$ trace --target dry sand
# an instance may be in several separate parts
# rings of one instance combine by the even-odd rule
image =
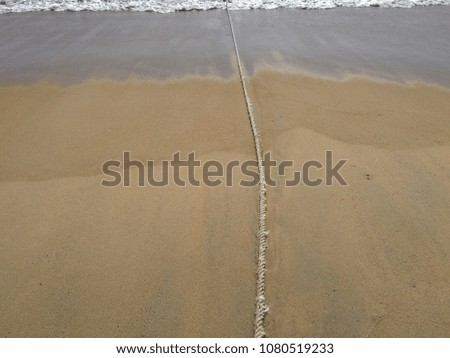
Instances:
[[[422,83],[407,85],[364,78],[354,78],[342,81],[307,76],[302,74],[260,70],[250,82],[250,95],[253,99],[258,126],[262,129],[264,151],[271,151],[276,159],[290,159],[299,164],[311,159],[324,161],[326,150],[334,150],[334,159],[349,159],[342,172],[349,185],[311,188],[303,186],[288,188],[281,186],[268,190],[268,226],[271,231],[268,251],[267,300],[271,307],[267,329],[268,335],[278,337],[360,337],[371,336],[394,337],[450,337],[450,133],[450,90]]]
[[[164,83],[132,80],[121,82],[95,80],[64,87],[44,83],[0,87],[0,151],[1,155],[0,212],[0,337],[171,337],[252,336],[255,287],[255,273],[257,188],[181,188],[173,185],[163,188],[124,188],[101,188],[101,165],[105,160],[121,157],[123,150],[130,150],[134,159],[151,160],[171,159],[174,152],[181,151],[185,155],[194,149],[200,158],[227,161],[233,159],[254,159],[251,135],[238,80],[220,80],[212,78],[192,78]]]

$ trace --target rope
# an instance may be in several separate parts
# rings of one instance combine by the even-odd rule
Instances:
[[[267,237],[269,233],[266,227],[266,186],[261,147],[261,137],[258,132],[254,118],[253,109],[248,93],[243,69],[241,63],[233,25],[228,5],[230,0],[227,0],[226,9],[233,39],[238,69],[246,106],[247,112],[251,127],[256,154],[259,177],[259,222],[258,239],[259,243],[258,256],[258,262],[256,274],[257,276],[257,288],[255,314],[254,329],[254,334],[255,338],[262,338],[266,336],[264,325],[264,320],[269,308],[265,301],[265,285],[266,261]]]

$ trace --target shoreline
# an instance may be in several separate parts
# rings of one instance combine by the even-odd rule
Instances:
[[[223,10],[227,9],[225,1],[204,1],[188,0],[181,4],[178,0],[174,5],[167,1],[165,6],[150,3],[146,4],[141,2],[138,7],[134,4],[124,3],[119,0],[111,0],[106,3],[100,4],[85,4],[69,0],[65,0],[61,5],[57,0],[46,4],[41,3],[33,6],[33,2],[24,1],[19,5],[8,8],[9,4],[5,3],[0,4],[0,14],[38,12],[122,12],[126,11],[131,12],[143,12],[163,14],[170,14],[182,12]],[[446,6],[450,5],[449,3],[443,5],[442,0],[427,0],[428,3],[421,4],[411,1],[398,5],[389,2],[385,3],[381,0],[380,3],[366,3],[356,0],[347,0],[336,3],[332,2],[316,4],[316,2],[306,0],[301,3],[281,4],[272,3],[265,6],[265,3],[258,4],[253,1],[240,0],[239,2],[229,3],[230,10],[278,10],[282,9],[295,10],[329,10],[339,8],[370,8],[407,9],[419,7],[442,6]]]
[[[5,36],[0,46],[0,238],[0,302],[0,337],[251,337],[254,331],[259,211],[259,188],[240,185],[139,187],[138,170],[130,171],[132,186],[101,187],[104,163],[131,151],[133,159],[163,161],[180,151],[182,159],[193,150],[201,161],[212,160],[225,164],[255,160],[255,145],[236,64],[233,43],[225,11],[198,11],[167,15],[130,13],[14,14],[2,18],[0,30]],[[308,169],[313,178],[323,178],[330,165],[326,156],[331,150],[334,160],[347,160],[340,172],[348,185],[333,181],[317,186],[267,186],[268,251],[265,297],[271,308],[266,318],[268,337],[450,337],[450,306],[445,304],[450,296],[449,224],[450,115],[450,7],[407,9],[261,10],[231,12],[234,28],[263,153],[269,151],[275,161],[291,160],[294,164],[276,177],[287,178],[303,163],[315,161],[316,166]],[[245,172],[231,169],[232,183],[239,183]],[[413,77],[420,82],[400,82]]]

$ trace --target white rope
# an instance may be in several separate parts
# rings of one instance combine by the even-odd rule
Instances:
[[[230,0],[227,0],[226,8],[232,35],[240,78],[245,100],[248,116],[250,123],[254,141],[259,175],[259,219],[258,242],[259,240],[257,275],[257,289],[254,328],[254,334],[255,338],[262,338],[266,336],[264,325],[264,320],[269,308],[265,301],[265,285],[266,261],[267,237],[269,233],[266,228],[266,186],[261,147],[261,137],[258,132],[254,118],[253,109],[248,93],[243,69],[241,63],[232,21],[228,5]]]

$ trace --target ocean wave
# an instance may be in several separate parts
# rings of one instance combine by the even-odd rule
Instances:
[[[36,11],[143,11],[162,13],[168,13],[178,11],[222,9],[226,8],[226,1],[222,0],[138,0],[134,1],[126,0],[0,0],[0,13],[14,13]],[[282,7],[289,8],[316,9],[326,9],[338,7],[397,7],[408,8],[416,6],[445,5],[450,5],[450,0],[230,0],[229,8],[233,10],[248,9],[273,9]]]

